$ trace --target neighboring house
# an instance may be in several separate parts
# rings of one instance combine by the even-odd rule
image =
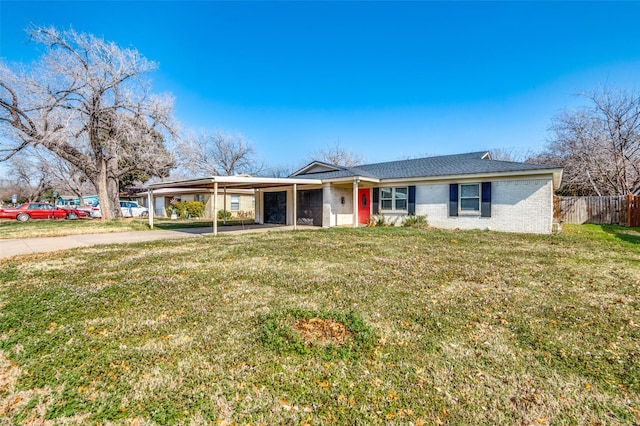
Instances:
[[[76,207],[91,206],[94,202],[99,201],[99,197],[96,195],[91,195],[83,197],[82,200],[80,198],[73,195],[61,195],[58,199],[57,204],[70,207]]]
[[[204,218],[212,218],[212,195],[210,191],[204,192],[187,188],[169,188],[156,191],[154,214],[159,217],[169,216],[166,208],[170,206],[172,199],[181,202],[199,201],[205,203],[205,211]],[[232,217],[238,217],[242,215],[248,217],[254,217],[255,207],[254,189],[237,189],[223,193],[219,193],[217,197],[217,204],[218,210],[225,210],[230,213]],[[145,205],[148,201],[146,199],[147,195],[145,192]]]
[[[395,161],[349,167],[345,167],[314,161],[286,178],[214,177],[192,180],[150,185],[151,194],[177,187],[212,191],[216,194],[220,189],[241,188],[255,190],[255,223],[301,224],[327,227],[366,225],[373,215],[383,215],[389,221],[400,224],[403,218],[413,215],[426,216],[430,226],[453,229],[486,229],[511,232],[536,233],[551,233],[553,226],[553,194],[560,184],[563,169],[551,166],[492,160],[488,152],[482,152]]]

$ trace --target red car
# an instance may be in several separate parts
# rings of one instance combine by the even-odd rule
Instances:
[[[31,219],[76,219],[80,217],[87,217],[87,213],[81,210],[62,208],[49,203],[26,203],[13,208],[4,208],[0,209],[0,218],[12,219],[16,219],[19,221],[25,222]]]

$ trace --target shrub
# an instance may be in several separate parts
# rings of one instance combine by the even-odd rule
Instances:
[[[229,220],[232,218],[232,214],[230,211],[220,210],[219,210],[217,214],[218,221],[219,220],[225,220],[223,219]]]
[[[418,228],[423,229],[428,227],[428,222],[426,216],[422,216],[412,215],[407,217],[407,218],[403,220],[402,225],[404,227]]]
[[[389,219],[385,216],[381,214],[376,214],[378,215],[373,215],[371,216],[367,225],[370,227],[378,227],[395,226],[397,219],[398,218],[391,220]]]
[[[188,217],[195,218],[199,218],[204,216],[205,206],[204,202],[198,201],[183,202],[187,216]]]
[[[174,213],[183,218],[196,218],[203,217],[205,208],[205,204],[199,201],[179,202],[172,200],[170,206],[167,207],[168,214],[172,214]]]

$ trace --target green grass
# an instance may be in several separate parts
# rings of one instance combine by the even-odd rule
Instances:
[[[548,236],[393,228],[342,229],[233,235],[120,246],[93,247],[64,252],[17,257],[0,263],[0,417],[6,423],[86,424],[90,423],[139,424],[502,424],[638,424],[640,420],[640,243],[638,229],[592,226],[567,226],[563,234]],[[304,346],[296,337],[278,341],[279,331],[296,317],[332,315],[365,335],[362,347],[344,357],[317,350],[287,350],[287,341]]]
[[[24,223],[7,219],[0,220],[0,239],[47,237],[86,234],[91,234],[150,230],[147,218],[128,218],[116,220],[104,221],[100,219],[60,220],[34,220]],[[154,229],[172,229],[202,227],[212,227],[212,220],[183,219],[175,220],[164,218],[154,218]],[[226,226],[242,225],[240,220],[228,220]],[[223,221],[218,221],[218,226],[224,226]]]

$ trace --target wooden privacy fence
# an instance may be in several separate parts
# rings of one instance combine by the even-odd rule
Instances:
[[[626,195],[628,196],[558,197],[554,197],[554,219],[559,222],[563,223],[580,224],[588,223],[593,224],[614,224],[618,225],[636,227],[640,226],[640,196]]]

